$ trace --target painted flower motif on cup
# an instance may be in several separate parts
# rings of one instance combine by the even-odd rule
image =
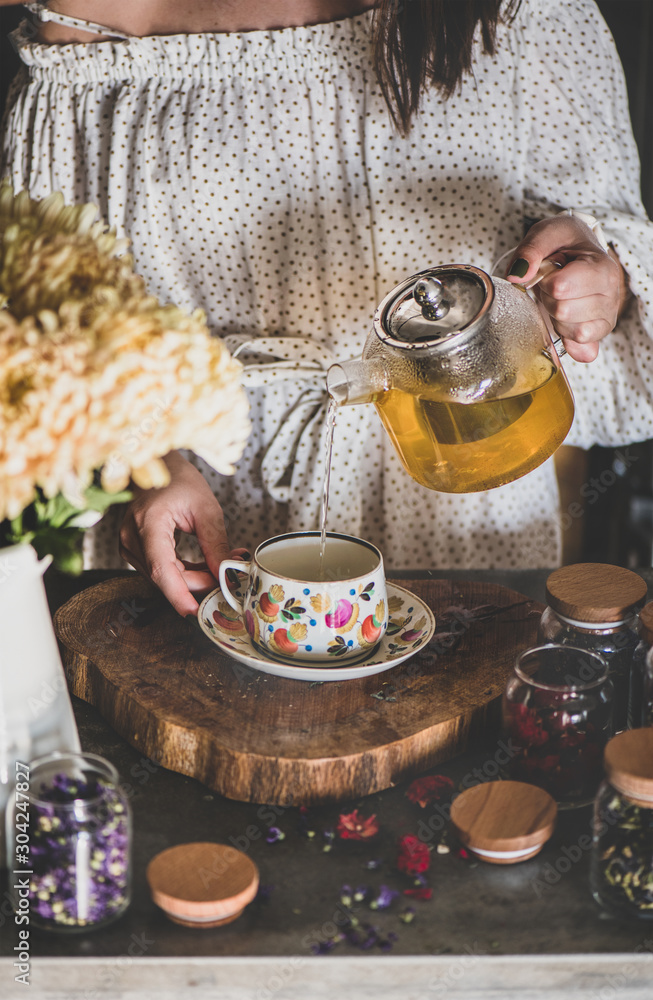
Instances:
[[[303,640],[306,639],[308,630],[305,624],[296,622],[288,628],[283,628],[275,629],[269,640],[269,646],[271,650],[279,655],[284,656],[292,655],[297,653]]]
[[[283,588],[280,585],[276,584],[270,587],[269,591],[263,593],[260,598],[256,607],[257,614],[266,622],[271,623],[275,622],[281,609],[281,604],[285,596]]]
[[[380,638],[383,631],[383,626],[385,610],[384,602],[382,599],[377,605],[374,613],[366,617],[363,621],[358,631],[358,636],[361,647],[374,645]]]
[[[213,619],[216,625],[224,631],[236,635],[240,635],[244,634],[245,630],[242,620],[226,602],[219,602],[218,609],[213,612]]]

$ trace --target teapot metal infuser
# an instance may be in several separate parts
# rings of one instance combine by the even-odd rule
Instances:
[[[511,283],[468,264],[431,267],[403,281],[387,295],[376,310],[361,359],[333,365],[327,373],[328,394],[340,405],[373,402],[406,470],[418,483],[440,492],[461,493],[481,491],[511,482],[537,467],[559,447],[570,429],[574,414],[573,398],[543,313],[524,285]],[[529,288],[557,266],[546,260]]]

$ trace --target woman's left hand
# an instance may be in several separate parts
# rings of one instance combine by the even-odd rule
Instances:
[[[552,318],[554,327],[561,338],[570,357],[579,362],[590,362],[597,357],[601,340],[613,330],[628,295],[625,272],[613,251],[606,253],[588,226],[579,219],[572,216],[557,216],[534,224],[514,252],[507,280],[527,284],[533,280],[543,260],[548,257],[563,266],[540,281],[535,290],[538,297]]]

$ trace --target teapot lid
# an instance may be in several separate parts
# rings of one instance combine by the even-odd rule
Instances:
[[[477,332],[485,323],[494,298],[494,286],[490,276],[480,269],[470,265],[451,264],[428,268],[408,278],[389,293],[376,310],[373,323],[376,334],[384,342],[403,349],[425,348],[438,345],[460,333]]]

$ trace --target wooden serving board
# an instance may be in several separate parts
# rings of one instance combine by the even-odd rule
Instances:
[[[181,619],[155,588],[135,574],[103,582],[74,596],[55,614],[55,629],[61,643],[64,665],[72,693],[95,706],[122,737],[153,760],[170,769],[194,777],[229,798],[259,803],[307,805],[340,801],[377,792],[462,752],[475,735],[498,732],[498,702],[517,653],[535,642],[541,604],[495,584],[439,580],[402,580],[400,584],[420,596],[434,611],[437,624],[433,641],[409,660],[383,673],[366,678],[318,684],[282,678],[252,670],[220,652],[193,619]],[[500,609],[481,621],[468,618],[470,609],[492,604]],[[445,613],[452,605],[459,609],[447,626]]]

